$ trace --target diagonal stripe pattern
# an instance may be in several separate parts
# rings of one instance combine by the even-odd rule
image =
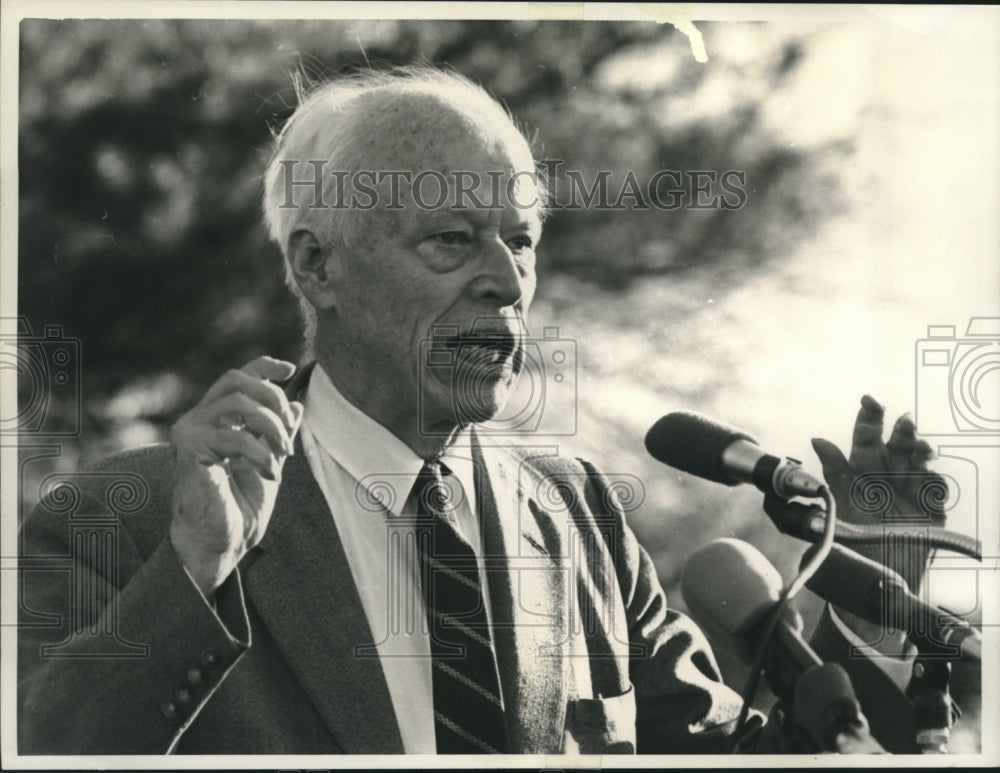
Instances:
[[[442,754],[503,753],[507,748],[503,706],[496,663],[474,551],[458,530],[451,490],[443,479],[451,472],[441,462],[428,462],[421,471],[413,488],[417,516],[416,528],[423,592],[430,632],[433,663],[432,679],[437,753]],[[458,486],[457,479],[448,482]]]

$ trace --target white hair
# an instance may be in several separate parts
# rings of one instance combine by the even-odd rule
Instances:
[[[383,107],[388,100],[407,95],[428,95],[451,104],[480,123],[504,132],[511,131],[530,148],[531,144],[508,111],[483,88],[458,73],[423,65],[414,65],[387,70],[360,72],[309,88],[296,81],[299,106],[275,137],[274,149],[266,170],[263,204],[264,217],[270,237],[282,250],[286,283],[298,300],[304,326],[304,341],[307,349],[311,347],[316,327],[316,313],[297,285],[290,264],[290,239],[298,229],[308,229],[321,243],[351,249],[358,225],[357,213],[345,207],[329,208],[337,199],[338,180],[329,170],[351,173],[364,169],[367,138],[364,129],[366,116]],[[315,202],[316,189],[311,185],[288,185],[289,166],[296,180],[313,179],[317,168],[310,164],[315,161],[322,176],[322,196]]]

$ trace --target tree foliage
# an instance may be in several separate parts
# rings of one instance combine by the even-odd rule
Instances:
[[[538,157],[563,163],[551,184],[565,192],[569,171],[589,186],[605,172],[612,204],[629,173],[643,185],[661,170],[741,173],[745,198],[738,209],[644,209],[625,196],[623,208],[554,208],[540,246],[538,313],[546,323],[573,324],[581,335],[579,413],[585,453],[614,446],[618,463],[644,477],[654,464],[634,447],[634,430],[607,416],[607,393],[622,389],[622,367],[633,382],[661,383],[660,372],[671,371],[673,393],[709,399],[726,372],[723,362],[650,363],[654,340],[678,358],[691,355],[678,322],[704,302],[684,288],[707,288],[717,300],[782,261],[830,215],[840,210],[839,174],[852,149],[851,137],[829,136],[806,145],[775,128],[784,86],[808,56],[810,40],[792,31],[752,34],[754,25],[701,25],[710,55],[708,64],[696,63],[686,37],[669,26],[650,23],[330,21],[32,20],[21,22],[19,133],[19,312],[38,334],[48,324],[81,341],[83,426],[78,437],[59,437],[61,454],[24,466],[21,497],[26,508],[37,498],[38,483],[52,467],[72,468],[118,448],[165,437],[166,428],[225,370],[264,354],[296,360],[301,332],[296,307],[283,283],[279,252],[260,225],[262,179],[273,132],[295,109],[295,75],[316,81],[364,68],[418,62],[446,65],[481,83],[506,104],[535,140]],[[704,541],[701,512],[721,505],[664,483],[650,486],[647,513],[674,508],[671,533],[635,519],[666,584],[676,584],[683,553]],[[70,425],[75,404],[50,404],[51,426]]]
[[[511,22],[285,22],[160,20],[25,20],[21,27],[19,303],[22,313],[37,326],[56,322],[84,342],[84,389],[92,420],[103,401],[139,378],[173,372],[196,390],[211,382],[222,367],[236,365],[263,351],[294,358],[299,333],[296,312],[280,279],[280,256],[260,226],[261,177],[272,132],[294,109],[293,71],[317,80],[362,67],[422,61],[448,65],[482,83],[502,100],[537,137],[541,156],[562,160],[589,181],[600,169],[612,172],[612,197],[628,169],[644,181],[660,170],[740,170],[746,175],[747,203],[740,212],[684,210],[557,211],[548,224],[540,256],[544,297],[546,276],[565,273],[607,288],[625,288],[640,278],[712,266],[723,287],[777,256],[822,215],[800,192],[825,181],[805,152],[762,134],[756,101],[745,98],[703,115],[677,115],[711,79],[738,82],[739,75],[695,63],[684,37],[669,27],[632,23]],[[802,53],[795,41],[760,57],[763,75],[777,85]],[[162,405],[165,420],[181,406]]]

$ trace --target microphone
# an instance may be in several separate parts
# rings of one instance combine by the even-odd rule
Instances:
[[[921,652],[960,655],[977,663],[981,663],[981,634],[967,622],[925,602],[911,592],[906,582],[898,573],[843,546],[833,545],[829,555],[806,584],[807,588],[828,602],[876,625],[904,630]],[[814,546],[805,552],[803,563],[808,560],[818,547]]]
[[[872,738],[867,720],[863,714],[846,671],[838,663],[828,663],[811,669],[802,675],[795,686],[792,715],[796,723],[803,728],[822,749],[843,754],[885,754],[886,750]]]
[[[763,640],[768,619],[779,600],[783,585],[779,572],[756,548],[739,540],[724,538],[710,543],[697,550],[685,564],[681,582],[682,595],[693,617],[705,629],[725,633],[737,643],[738,654],[746,661],[752,661],[761,648],[767,648],[763,662],[771,689],[791,708],[792,718],[820,748],[841,753],[884,753],[882,747],[872,738],[847,674],[838,663],[825,664],[802,638],[802,619],[793,608],[788,607],[776,624],[773,639]]]
[[[731,486],[741,483],[751,483],[765,493],[771,493],[783,499],[789,499],[795,496],[816,497],[825,484],[804,471],[799,460],[774,456],[763,451],[755,439],[740,431],[695,413],[675,412],[662,417],[649,430],[645,439],[646,450],[657,460],[670,466],[709,480]]]
[[[682,595],[693,617],[705,630],[721,632],[734,639],[738,653],[744,661],[751,662],[762,647],[771,647],[784,667],[785,674],[768,673],[769,681],[778,676],[782,685],[774,691],[790,691],[799,675],[823,662],[802,638],[803,623],[796,611],[789,607],[776,625],[771,642],[762,640],[768,617],[779,600],[783,585],[781,576],[771,563],[754,547],[739,540],[724,538],[712,542],[698,549],[685,563],[681,583]]]

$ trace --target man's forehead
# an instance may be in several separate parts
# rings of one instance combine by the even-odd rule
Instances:
[[[416,172],[427,169],[449,172],[464,169],[511,174],[521,170],[533,168],[533,159],[528,144],[498,106],[487,114],[476,114],[473,105],[466,104],[457,96],[418,92],[391,95],[365,105],[358,126],[363,138],[363,154],[387,171],[407,171]]]
[[[416,208],[409,210],[420,218],[421,223],[430,229],[449,227],[460,221],[479,227],[493,226],[502,231],[515,230],[540,235],[542,228],[541,212],[538,207],[518,207],[508,204],[501,206],[494,205],[480,206],[469,204],[462,206],[451,206],[434,210]]]

